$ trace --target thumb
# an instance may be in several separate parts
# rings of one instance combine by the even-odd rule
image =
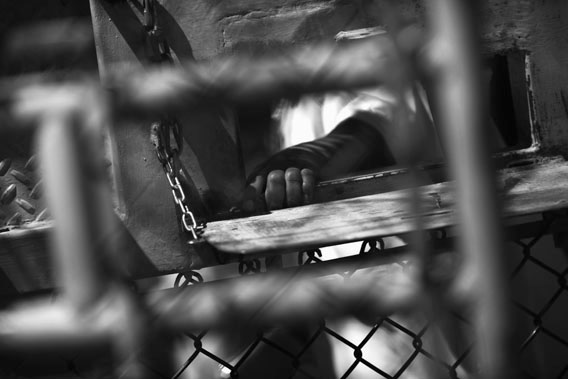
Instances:
[[[264,196],[263,196],[266,185],[266,178],[260,175],[256,176],[255,180],[247,186],[244,190],[242,195],[241,206],[244,211],[252,212],[252,211],[265,208],[264,200]]]

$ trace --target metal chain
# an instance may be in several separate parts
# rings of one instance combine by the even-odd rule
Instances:
[[[199,239],[205,227],[205,223],[198,223],[188,204],[188,199],[179,178],[177,174],[176,162],[183,145],[181,138],[180,127],[176,121],[168,120],[163,121],[152,124],[152,133],[158,159],[162,166],[171,189],[174,202],[177,206],[180,213],[180,222],[185,232],[189,233],[190,238],[188,243],[192,243]],[[170,143],[170,133],[172,133],[176,142],[176,147],[172,147]]]
[[[447,238],[447,230],[444,228],[439,228],[430,231],[430,236],[431,240],[443,240]]]
[[[170,118],[164,117],[161,121],[153,124],[151,129],[158,159],[163,168],[171,190],[174,202],[178,208],[180,216],[180,222],[184,231],[189,234],[189,238],[188,243],[192,243],[198,240],[206,224],[197,222],[195,217],[188,205],[188,199],[178,176],[178,169],[177,164],[183,145],[180,123],[174,118]],[[150,48],[149,54],[152,61],[156,63],[165,63],[172,64],[173,62],[169,45],[163,36],[157,12],[157,5],[155,0],[144,0],[143,22],[147,35],[147,41]],[[175,147],[171,147],[171,135],[172,133],[175,141]]]
[[[321,262],[322,260],[321,261],[322,254],[320,249],[311,249],[313,250],[308,250],[299,252],[297,257],[298,261],[298,265],[305,265],[313,263]],[[304,262],[304,256],[306,256],[306,260]]]
[[[174,284],[174,288],[184,288],[192,284],[196,284],[205,282],[204,281],[203,277],[199,272],[195,271],[190,271],[188,272],[183,272],[178,274],[175,279]]]
[[[245,260],[247,259],[240,258],[239,261],[238,271],[240,275],[254,274],[257,273],[261,272],[261,263],[259,259]]]
[[[160,63],[164,62],[173,63],[171,52],[169,45],[163,35],[157,12],[156,0],[144,0],[143,24],[147,34],[147,38],[146,39],[149,47],[150,57],[153,62]]]
[[[368,239],[363,241],[360,249],[359,254],[372,253],[380,252],[380,251],[384,250],[385,246],[385,244],[382,238],[377,238],[379,239]]]

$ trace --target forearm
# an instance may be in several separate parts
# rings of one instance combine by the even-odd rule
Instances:
[[[285,170],[290,167],[305,168],[310,169],[315,173],[317,180],[322,180],[356,171],[391,165],[395,163],[392,155],[382,136],[376,128],[363,121],[354,118],[350,118],[341,123],[329,134],[323,138],[290,147],[278,153],[257,168],[249,177],[250,183],[258,176],[266,176],[270,172],[276,170]]]

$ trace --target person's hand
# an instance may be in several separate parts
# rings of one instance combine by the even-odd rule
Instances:
[[[281,170],[272,170],[266,177],[259,175],[255,179],[246,189],[243,198],[242,208],[246,211],[252,211],[266,207],[269,210],[279,209],[307,204],[312,201],[315,184],[315,177],[313,171],[309,169],[300,169],[292,167],[285,171]]]

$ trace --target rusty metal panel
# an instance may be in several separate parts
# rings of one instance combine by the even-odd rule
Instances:
[[[41,182],[36,172],[36,168],[37,164],[35,156],[31,154],[29,138],[25,137],[19,138],[9,138],[3,139],[0,143],[0,226],[18,226],[31,221],[45,218],[45,204],[42,197]]]
[[[150,124],[138,122],[123,122],[112,128],[109,144],[116,188],[116,203],[118,212],[132,236],[159,272],[173,264],[176,269],[181,270],[203,265],[202,259],[193,247],[186,244],[180,233],[175,207],[170,188],[150,138]],[[227,212],[237,201],[244,186],[244,174],[241,162],[236,122],[230,109],[217,109],[207,112],[196,113],[178,118],[183,129],[184,145],[181,158],[190,199],[190,205],[199,217],[208,218],[220,212]],[[92,0],[91,4],[92,16],[100,74],[104,82],[109,70],[141,67],[149,63],[150,59],[145,30],[142,22],[143,12],[136,2],[114,2],[103,0]],[[166,2],[158,6],[158,15],[174,59],[192,59],[195,54],[194,46],[213,52],[207,43],[216,44],[212,39],[215,33],[202,30],[195,36],[193,27],[208,24],[211,29],[216,25],[214,20],[199,18],[206,10],[195,13],[196,5],[190,2]]]

